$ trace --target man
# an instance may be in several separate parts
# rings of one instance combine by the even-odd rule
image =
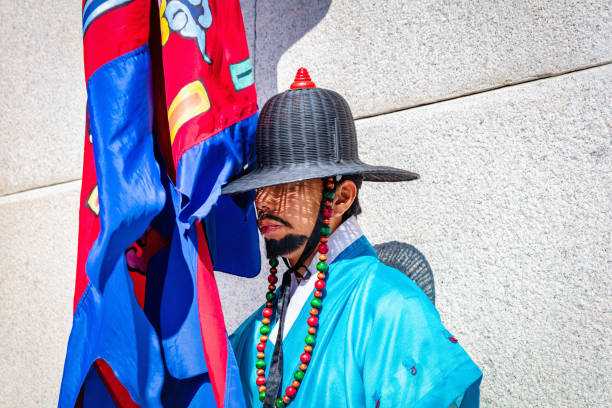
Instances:
[[[301,67],[290,90],[272,97],[262,109],[257,130],[258,168],[228,184],[222,191],[227,194],[257,189],[255,203],[270,265],[269,285],[264,305],[245,321],[231,337],[248,406],[283,407],[289,404],[296,407],[478,407],[481,372],[441,323],[437,311],[421,289],[402,273],[379,262],[374,250],[360,230],[355,218],[360,209],[357,196],[361,181],[406,181],[418,178],[416,174],[395,168],[366,165],[358,159],[354,122],[347,102],[335,92],[315,87],[305,70]],[[288,267],[279,286],[279,256]]]

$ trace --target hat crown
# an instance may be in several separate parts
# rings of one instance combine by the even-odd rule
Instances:
[[[353,117],[347,102],[336,92],[322,88],[304,87],[284,92],[273,97],[266,103],[261,111],[257,128],[256,147],[259,168],[270,167],[280,167],[309,164],[314,166],[345,162],[361,163],[358,157],[356,132]]]
[[[354,120],[348,104],[341,95],[333,91],[316,87],[305,68],[300,68],[290,90],[274,96],[268,100],[260,112],[256,134],[257,167],[246,172],[223,187],[223,194],[233,194],[270,186],[298,182],[305,180],[341,175],[360,174],[366,181],[406,181],[418,178],[418,174],[388,166],[374,166],[363,163],[358,157],[358,147]]]

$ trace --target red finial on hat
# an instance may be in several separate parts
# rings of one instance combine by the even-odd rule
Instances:
[[[313,88],[317,87],[312,81],[307,70],[301,66],[298,70],[293,83],[291,84],[290,89]]]

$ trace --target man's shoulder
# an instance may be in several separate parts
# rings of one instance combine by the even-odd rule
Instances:
[[[426,301],[431,303],[423,291],[415,282],[402,272],[381,262],[377,257],[369,255],[365,255],[341,261],[339,267],[358,271],[357,278],[361,281],[359,287],[364,291],[370,293],[372,300],[381,301],[391,298],[397,301],[410,301],[412,304],[414,300],[421,301]]]
[[[420,299],[429,300],[423,292],[410,278],[400,271],[381,262],[378,258],[375,249],[364,234],[350,245],[338,256],[337,261],[339,268],[348,270],[367,287],[376,287],[383,290],[375,292],[398,298],[407,299]]]
[[[352,287],[352,297],[357,300],[358,306],[353,310],[367,320],[373,322],[381,321],[392,322],[400,322],[408,327],[425,325],[437,327],[440,323],[439,314],[425,293],[410,278],[400,271],[384,264],[374,256],[360,256],[340,261],[338,265],[339,271],[343,274],[347,273],[353,275],[353,285],[345,284],[346,288]]]

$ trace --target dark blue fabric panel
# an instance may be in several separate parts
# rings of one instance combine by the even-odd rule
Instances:
[[[258,115],[255,114],[227,128],[184,153],[178,165],[177,175],[179,196],[176,205],[179,223],[184,230],[190,227],[196,219],[206,219],[206,230],[208,242],[215,269],[236,275],[251,277],[257,275],[260,269],[259,244],[253,200],[254,193],[247,193],[233,198],[220,196],[222,186],[231,178],[242,172],[244,168],[254,168],[256,163],[254,144],[255,132]],[[236,256],[236,249],[240,249],[240,257]]]
[[[92,408],[116,408],[116,406],[94,367],[91,368],[83,384],[83,407]]]
[[[218,202],[211,210],[205,220],[208,243],[212,258],[214,270],[250,278],[258,275],[260,271],[260,259],[259,236],[257,229],[256,211],[253,204],[254,192],[241,194],[242,197],[228,196],[220,196]],[[240,198],[247,203],[246,209],[236,203],[236,198]]]
[[[196,376],[184,379],[177,379],[168,374],[164,386],[162,393],[162,400],[164,407],[196,407],[213,408],[217,407],[214,396],[208,373],[204,373]],[[228,349],[229,351],[225,395],[224,408],[244,408],[246,405],[242,389],[241,381],[238,374],[238,368],[234,354],[228,339]]]
[[[196,288],[197,276],[197,263],[190,268],[185,261],[183,246],[190,246],[190,241],[177,228],[174,233],[170,250],[168,266],[161,299],[160,324],[162,341],[167,369],[174,378],[183,379],[207,372],[201,337]],[[197,262],[197,251],[195,256],[190,256],[191,260]]]
[[[213,408],[217,407],[209,376],[207,373],[181,380],[169,376],[165,383],[162,395],[162,399],[164,407],[179,408],[192,407]]]

